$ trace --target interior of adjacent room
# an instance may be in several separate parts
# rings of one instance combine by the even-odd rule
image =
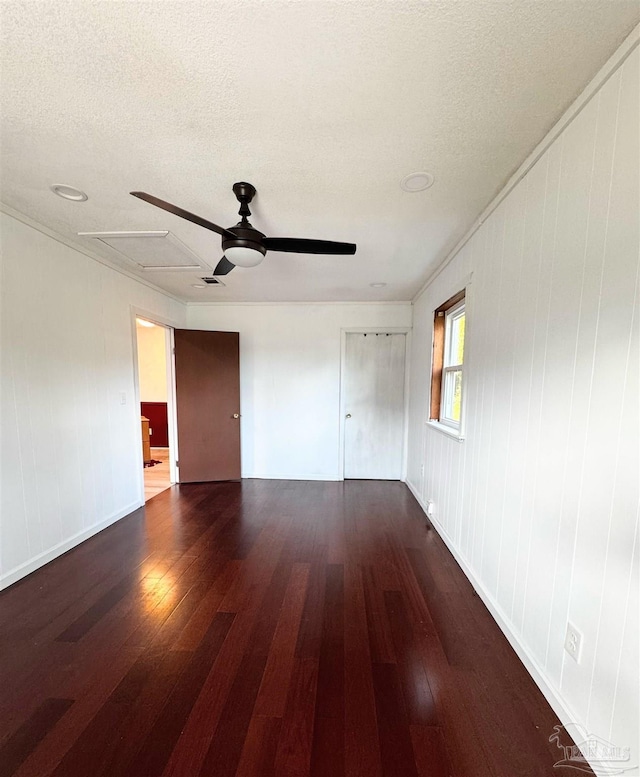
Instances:
[[[163,326],[136,315],[137,376],[140,401],[140,415],[145,502],[169,487],[173,484],[170,471],[169,418],[169,399],[172,389],[172,377],[170,355],[170,330]]]

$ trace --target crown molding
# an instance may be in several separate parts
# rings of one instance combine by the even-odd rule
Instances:
[[[262,307],[269,306],[281,307],[292,306],[304,307],[315,306],[412,306],[412,300],[386,301],[291,301],[231,301],[191,302],[185,303],[187,307],[201,307],[258,306]]]
[[[617,71],[640,44],[640,25],[637,25],[564,113],[508,180],[499,192],[484,209],[464,235],[429,275],[411,301],[414,305],[422,295],[439,275],[452,261],[478,230],[570,124],[582,111],[603,86]]]
[[[58,242],[98,263],[155,291],[183,305],[187,303],[181,299],[141,277],[120,267],[60,234],[23,213],[0,201],[0,212],[13,218]]]

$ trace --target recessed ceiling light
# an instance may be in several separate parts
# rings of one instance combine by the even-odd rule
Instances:
[[[80,202],[85,201],[89,198],[86,193],[72,186],[61,184],[54,184],[49,188],[56,194],[65,199]]]
[[[192,287],[198,289],[202,289],[207,288],[206,284],[192,284]]]
[[[153,327],[156,325],[155,324],[149,321],[140,318],[136,318],[136,323],[144,327]]]
[[[368,284],[373,288],[381,288],[386,287],[387,284],[383,282],[377,282],[373,283]]]
[[[401,188],[405,191],[413,193],[425,190],[432,186],[434,182],[434,178],[433,175],[427,172],[416,172],[406,176],[401,182]]]

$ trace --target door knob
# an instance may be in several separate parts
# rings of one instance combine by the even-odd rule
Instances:
[[[349,413],[347,414],[346,414],[345,418],[348,419],[350,419],[352,417],[350,413]]]
[[[233,419],[239,419],[240,415],[241,414],[235,413],[232,416]]]

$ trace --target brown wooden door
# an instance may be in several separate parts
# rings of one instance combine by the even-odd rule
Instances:
[[[181,483],[240,479],[241,475],[240,434],[239,333],[175,329],[176,402],[178,435],[178,476]]]

